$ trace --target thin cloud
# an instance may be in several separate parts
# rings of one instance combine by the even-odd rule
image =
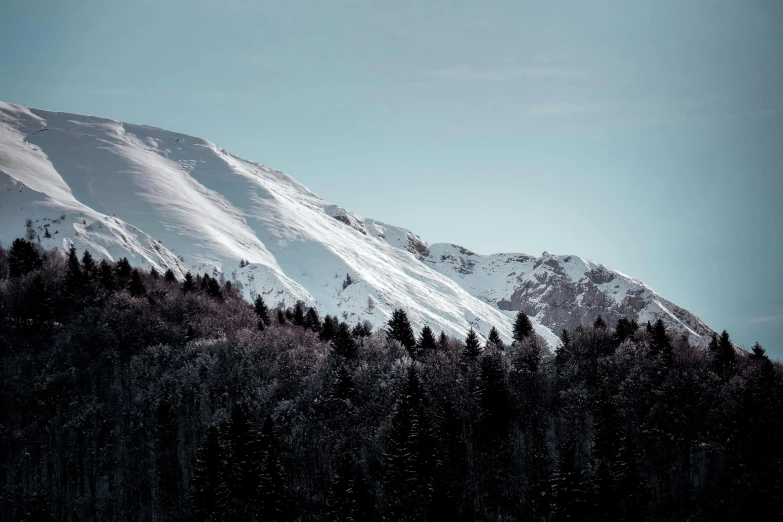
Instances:
[[[556,104],[544,104],[528,106],[525,111],[528,115],[548,117],[558,117],[569,116],[589,112],[595,112],[601,110],[602,106],[595,104],[558,103]]]
[[[117,97],[127,96],[132,94],[132,91],[130,89],[122,88],[93,88],[95,89],[90,89],[90,93],[96,96]]]
[[[511,68],[489,69],[477,69],[466,66],[457,66],[448,68],[436,69],[429,72],[430,76],[440,79],[474,81],[495,83],[519,79],[571,78],[585,76],[582,72],[574,69],[558,67]]]
[[[783,314],[777,314],[779,315],[764,316],[760,316],[754,317],[749,319],[748,322],[756,324],[759,323],[768,323],[783,322]]]

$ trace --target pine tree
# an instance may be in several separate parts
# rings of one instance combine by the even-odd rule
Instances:
[[[304,321],[304,326],[309,329],[317,333],[322,329],[322,324],[318,313],[316,309],[312,307],[309,307],[305,316]]]
[[[104,259],[99,262],[98,269],[98,279],[101,286],[108,291],[112,291],[116,289],[115,275],[113,267]]]
[[[211,278],[205,274],[206,286],[205,291],[208,296],[215,298],[222,299],[222,291],[219,282],[215,278]]]
[[[158,280],[159,278],[159,273],[157,269],[153,266],[150,270],[150,275],[153,280]]]
[[[256,494],[255,507],[257,515],[260,520],[276,522],[290,521],[292,512],[291,496],[288,481],[288,477],[281,459],[281,452],[272,418],[268,413],[264,421],[259,442],[261,454],[258,472],[259,483]]]
[[[176,277],[173,272],[170,268],[167,268],[164,275],[164,281],[167,283],[175,283],[176,281]]]
[[[437,342],[434,335],[433,331],[430,327],[425,325],[422,330],[420,336],[418,343],[418,347],[422,350],[434,350],[437,346]]]
[[[332,340],[336,333],[339,323],[336,317],[332,317],[331,315],[326,315],[323,324],[319,337],[323,341],[328,342]]]
[[[572,347],[570,335],[568,331],[564,329],[561,335],[561,342],[556,349],[555,354],[556,356],[555,361],[558,372],[562,371],[571,359],[572,355],[571,351]]]
[[[259,329],[263,329],[264,326],[271,324],[268,307],[266,305],[261,295],[257,295],[254,301],[253,307],[259,321]]]
[[[551,508],[552,499],[551,488],[553,464],[546,436],[546,429],[544,425],[536,425],[533,429],[532,441],[529,462],[530,498],[532,502],[532,508],[535,520],[548,519]]]
[[[464,342],[464,347],[461,354],[460,363],[464,369],[475,364],[482,352],[481,343],[478,336],[475,331],[471,327]]]
[[[412,365],[408,370],[403,386],[402,395],[392,416],[387,450],[384,455],[385,467],[385,484],[390,497],[393,520],[422,520],[426,514],[431,496],[431,478],[433,459],[433,441],[425,410],[425,395],[417,372]]]
[[[496,347],[497,349],[502,350],[504,349],[504,345],[502,341],[496,328],[492,326],[489,333],[487,340],[487,346],[491,345]]]
[[[367,324],[368,323],[364,323],[359,322],[352,328],[352,335],[357,339],[366,337],[371,335],[371,330]]]
[[[294,306],[293,310],[292,323],[297,326],[305,326],[305,304],[301,301],[297,301]]]
[[[444,331],[441,331],[438,342],[438,348],[444,350],[449,347],[448,346],[448,338],[445,333]]]
[[[32,242],[20,238],[14,240],[8,254],[8,264],[9,274],[11,278],[18,278],[42,266],[42,259],[36,247]]]
[[[593,325],[594,328],[599,329],[603,329],[607,327],[607,325],[601,315],[598,315]]]
[[[232,500],[232,505],[230,511],[233,519],[249,519],[253,509],[252,505],[259,483],[257,475],[261,457],[258,437],[251,425],[249,417],[245,407],[238,405],[233,405],[231,412],[231,419],[229,428],[230,458],[229,467],[229,487]]]
[[[652,358],[662,357],[664,361],[671,363],[673,357],[672,347],[667,334],[665,326],[662,320],[658,319],[652,327],[649,355]]]
[[[277,308],[277,320],[279,324],[286,324],[288,321],[286,311],[281,308]]]
[[[588,505],[588,484],[584,473],[577,460],[575,450],[567,447],[561,454],[558,460],[557,470],[553,477],[553,495],[554,503],[553,522],[590,519],[590,515],[587,511]]]
[[[478,400],[480,412],[480,425],[482,438],[487,443],[495,443],[506,436],[511,414],[508,391],[503,366],[499,354],[495,353],[481,358],[478,391]]]
[[[619,345],[627,339],[632,338],[638,328],[636,321],[630,321],[624,317],[621,317],[618,321],[613,338],[616,345]]]
[[[184,280],[182,284],[182,292],[185,293],[191,292],[196,290],[196,282],[190,272],[186,272]]]
[[[81,262],[84,278],[88,280],[92,278],[96,271],[96,266],[93,258],[91,254],[88,250],[85,250],[83,254]]]
[[[129,291],[132,297],[138,297],[142,296],[146,294],[146,288],[141,278],[139,270],[134,268],[131,273],[131,277],[129,287]]]
[[[715,361],[718,373],[727,378],[733,374],[735,362],[735,351],[726,329],[722,333],[718,342],[717,351],[715,354]]]
[[[222,445],[219,431],[216,426],[212,426],[208,431],[205,439],[198,451],[196,466],[194,471],[192,499],[193,499],[195,519],[199,521],[208,522],[223,520],[228,507],[229,495],[229,488],[226,475],[227,467],[224,449]]]
[[[127,258],[123,257],[118,260],[115,267],[116,276],[119,281],[120,286],[124,286],[127,282],[131,275],[131,266]]]
[[[415,355],[416,340],[414,332],[411,326],[406,313],[403,309],[395,309],[387,326],[387,334],[389,338],[399,342],[411,355]]]
[[[535,332],[532,324],[527,315],[523,311],[519,311],[516,317],[513,329],[513,339],[518,342],[521,342],[525,338]]]
[[[352,360],[356,355],[357,348],[355,340],[351,334],[349,326],[345,322],[341,322],[337,328],[337,329],[331,343],[332,349],[335,354]]]
[[[341,455],[337,469],[331,481],[327,506],[327,513],[326,520],[330,522],[359,522],[371,519],[373,512],[372,500],[370,496],[361,470],[348,450],[344,450]]]
[[[332,411],[343,411],[352,407],[352,400],[356,394],[354,376],[349,367],[346,363],[341,361],[337,364],[335,368],[331,373],[332,380],[328,390],[326,399],[329,406]]]

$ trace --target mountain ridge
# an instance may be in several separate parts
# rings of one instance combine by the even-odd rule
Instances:
[[[172,269],[179,278],[187,271],[210,273],[233,281],[248,300],[261,293],[271,305],[292,305],[298,298],[346,321],[368,320],[374,328],[381,327],[395,307],[407,309],[415,328],[428,324],[460,337],[472,326],[484,335],[495,325],[503,338],[510,339],[512,316],[520,309],[532,316],[537,331],[554,347],[559,341],[554,332],[602,317],[611,324],[623,316],[642,322],[659,319],[702,345],[713,331],[694,315],[657,295],[649,286],[618,271],[576,256],[557,256],[548,252],[538,257],[520,253],[477,254],[459,245],[427,242],[412,231],[358,215],[322,199],[287,174],[231,154],[207,140],[144,125],[136,125],[98,117],[46,111],[0,102],[0,241],[6,243],[27,233],[25,221],[31,218],[33,235],[46,247],[65,249],[72,243],[103,258],[128,257],[132,265]],[[347,274],[355,282],[343,286]]]

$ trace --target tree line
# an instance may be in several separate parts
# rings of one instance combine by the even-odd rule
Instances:
[[[707,349],[691,345],[686,337],[668,332],[662,322],[640,325],[624,318],[611,327],[602,319],[561,334],[562,343],[552,354],[523,312],[516,316],[512,343],[505,344],[493,327],[485,341],[472,329],[460,340],[427,327],[415,332],[404,310],[395,310],[384,328],[372,332],[367,324],[350,325],[300,302],[286,309],[268,307],[261,295],[248,304],[232,286],[206,274],[177,279],[173,273],[133,269],[127,260],[96,262],[90,254],[44,252],[27,239],[16,240],[8,250],[0,248],[0,453],[0,520],[187,520],[330,521],[399,520],[642,521],[783,520],[783,371],[758,344],[748,352],[735,346],[726,332],[713,337]]]

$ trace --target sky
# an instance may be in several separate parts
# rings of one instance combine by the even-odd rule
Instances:
[[[51,110],[88,114],[155,126],[208,139],[235,154],[287,172],[322,197],[359,214],[413,230],[429,242],[453,242],[480,253],[507,252],[575,254],[608,265],[642,281],[747,348],[758,340],[773,357],[783,361],[783,5],[778,0],[521,1],[363,1],[137,0],[23,1],[0,0],[0,100]]]

